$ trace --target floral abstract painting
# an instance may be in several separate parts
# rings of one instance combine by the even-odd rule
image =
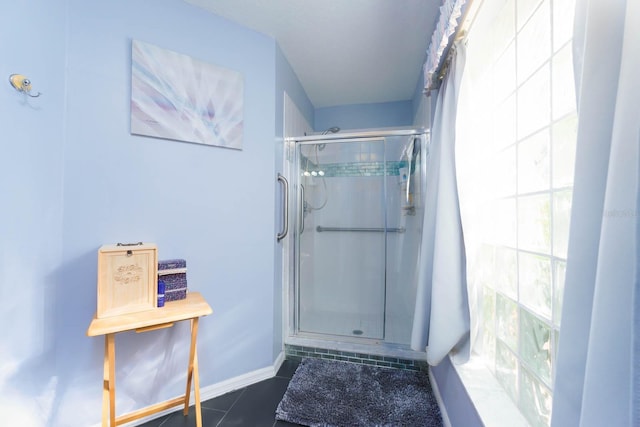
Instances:
[[[189,56],[160,48],[150,44],[134,40],[132,46],[131,133],[155,137],[236,149],[242,149],[243,129],[243,76],[238,72],[200,61]]]

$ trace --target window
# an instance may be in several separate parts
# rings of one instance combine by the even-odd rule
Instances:
[[[477,296],[475,317],[479,328],[473,345],[532,426],[547,426],[550,420],[556,352],[559,330],[571,206],[577,122],[573,75],[571,41],[575,0],[484,0],[468,34],[466,66],[461,87],[457,125],[457,144],[460,197],[468,254],[469,285]]]

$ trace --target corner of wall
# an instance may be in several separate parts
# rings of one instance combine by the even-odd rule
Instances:
[[[454,426],[476,427],[485,427],[478,413],[452,363],[450,358],[446,357],[441,361],[439,365],[430,367],[430,378],[433,378],[433,387],[438,390],[438,395],[441,397],[439,403],[450,424]]]

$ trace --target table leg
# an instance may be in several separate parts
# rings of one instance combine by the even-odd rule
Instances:
[[[188,415],[192,378],[194,383],[195,395],[196,425],[200,427],[202,426],[202,419],[200,401],[199,378],[196,346],[198,327],[198,318],[193,318],[191,321],[191,341],[189,361],[187,376],[187,381],[183,414]]]
[[[200,399],[199,371],[198,362],[197,351],[195,351],[194,354],[193,377],[194,381],[195,405],[196,415],[196,423],[197,427],[202,427],[202,417]]]
[[[115,353],[115,334],[107,334],[105,337],[104,359],[103,366],[104,371],[103,378],[103,394],[102,417],[102,427],[115,426]]]

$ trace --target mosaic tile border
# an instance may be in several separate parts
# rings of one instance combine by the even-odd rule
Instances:
[[[428,366],[426,361],[374,355],[357,352],[351,352],[310,347],[285,344],[285,355],[286,359],[299,361],[303,358],[315,358],[344,361],[361,364],[402,369],[407,370],[428,372]]]
[[[400,168],[405,168],[409,165],[406,160],[381,162],[382,161],[372,162],[354,162],[332,163],[327,163],[320,165],[314,163],[303,156],[304,160],[302,161],[303,169],[310,172],[322,170],[325,177],[352,177],[375,176],[400,176]],[[412,170],[415,166],[412,163]]]
[[[364,176],[399,176],[400,168],[406,167],[407,163],[406,161],[389,161],[385,162],[358,162],[336,163],[325,164],[321,166],[323,168],[326,177],[341,177]]]

